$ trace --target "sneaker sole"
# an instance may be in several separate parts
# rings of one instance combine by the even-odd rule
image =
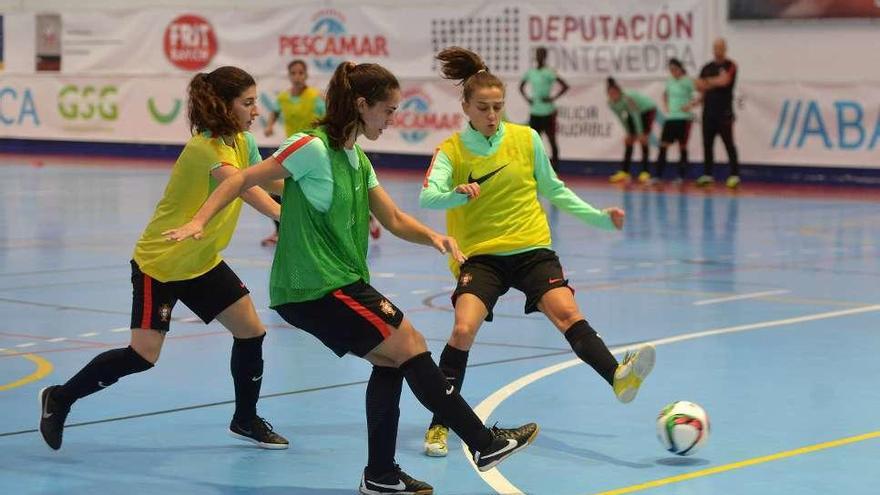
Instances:
[[[478,467],[478,470],[482,472],[488,471],[514,454],[520,451],[525,448],[533,442],[541,428],[537,427],[533,433],[525,443],[510,451],[505,454],[491,463],[486,465],[482,467]]]
[[[361,486],[358,491],[361,495],[386,495],[390,493],[394,493],[396,495],[433,495],[434,493],[433,489],[429,489],[413,491],[389,492],[380,492],[367,489]]]
[[[427,442],[424,446],[424,452],[426,456],[433,457],[447,457],[448,453],[448,448],[444,450],[437,449],[435,448],[431,448]]]
[[[641,384],[644,380],[651,372],[655,364],[656,354],[656,349],[652,344],[647,344],[639,350],[639,355],[632,368],[632,372],[638,380],[638,386],[624,391],[619,397],[620,402],[625,403],[631,402],[637,394]]]
[[[44,436],[41,428],[42,424],[42,416],[44,408],[43,399],[43,393],[51,386],[47,386],[40,389],[37,395],[38,402],[40,414],[37,427],[37,431],[40,433],[40,437],[43,441],[45,445],[53,451],[56,451],[60,449],[60,445],[58,449],[52,447],[46,440]]]
[[[289,444],[271,444],[258,441],[250,437],[238,434],[231,430],[227,430],[229,435],[234,438],[252,443],[264,449],[271,450],[284,450],[289,448]]]

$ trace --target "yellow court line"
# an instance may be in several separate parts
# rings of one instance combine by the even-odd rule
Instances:
[[[39,356],[32,354],[24,354],[23,357],[35,363],[37,368],[34,372],[18,380],[5,384],[0,385],[0,391],[3,391],[22,386],[28,383],[36,381],[48,375],[53,369],[53,365],[47,360]]]
[[[880,430],[860,435],[853,436],[769,455],[696,471],[680,475],[659,479],[639,484],[594,494],[595,495],[621,495],[711,475],[773,461],[836,447],[880,437]]]

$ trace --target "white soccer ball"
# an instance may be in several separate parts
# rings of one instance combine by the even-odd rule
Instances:
[[[677,455],[687,456],[693,454],[706,444],[709,438],[710,428],[708,415],[700,405],[687,401],[676,401],[664,407],[658,415],[656,425],[658,439],[665,449]]]

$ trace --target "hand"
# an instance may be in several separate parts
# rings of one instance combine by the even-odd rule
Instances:
[[[623,227],[625,219],[625,211],[618,207],[613,207],[602,210],[609,215],[614,226],[617,230],[621,230]]]
[[[682,111],[687,112],[689,112],[693,107],[693,106],[692,102],[688,102],[681,106]]]
[[[470,183],[462,184],[455,187],[454,191],[461,194],[466,194],[469,200],[474,199],[479,196],[480,192],[480,185],[475,182]]]
[[[180,227],[162,232],[162,235],[169,241],[176,241],[178,242],[187,239],[191,237],[197,240],[203,238],[203,226],[194,221],[191,221]]]
[[[264,130],[264,135],[267,137],[271,137],[274,133],[274,126],[266,126]]]
[[[432,238],[432,243],[437,250],[444,254],[451,254],[456,261],[463,263],[468,259],[461,251],[455,239],[451,237],[442,235],[437,235]]]

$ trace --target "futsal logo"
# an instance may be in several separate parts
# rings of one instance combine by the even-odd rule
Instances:
[[[159,312],[160,320],[163,322],[168,322],[170,318],[171,311],[171,307],[167,304],[164,304],[160,306]]]
[[[390,302],[385,299],[379,302],[379,309],[385,314],[389,316],[393,316],[396,314],[396,310]]]
[[[441,113],[433,110],[434,106],[430,96],[420,88],[411,88],[403,92],[399,108],[394,117],[394,127],[400,130],[401,137],[408,143],[418,143],[424,140],[431,132],[438,131],[446,132],[460,130],[463,124],[463,116],[459,112],[451,113]]]
[[[212,26],[205,18],[196,15],[186,14],[175,18],[166,28],[163,40],[163,47],[167,58],[174,66],[187,71],[196,71],[204,68],[209,64],[218,51],[218,42]]]
[[[372,58],[389,56],[387,38],[381,35],[359,34],[353,34],[348,32],[346,19],[342,13],[334,9],[324,9],[317,12],[312,18],[313,24],[308,35],[292,35],[279,37],[279,56],[313,57],[313,62],[316,68],[323,72],[333,72],[340,63],[351,58]]]

